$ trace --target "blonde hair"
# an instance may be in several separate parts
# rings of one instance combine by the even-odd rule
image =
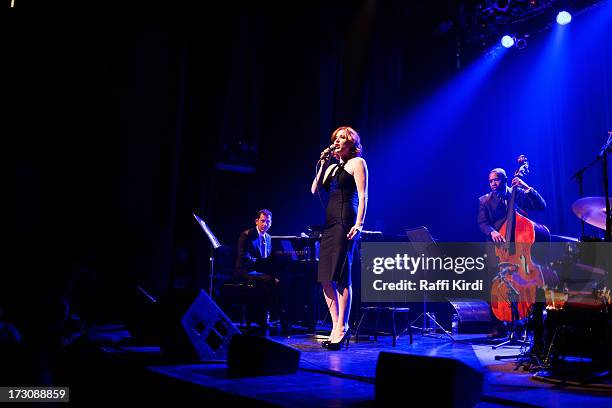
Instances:
[[[337,135],[340,131],[344,130],[348,140],[352,142],[353,146],[353,152],[355,156],[360,157],[362,153],[363,149],[360,141],[360,137],[358,133],[353,128],[346,126],[341,126],[334,131],[331,136],[331,142],[334,143]]]

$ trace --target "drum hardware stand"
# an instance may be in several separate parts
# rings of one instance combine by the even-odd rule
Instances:
[[[552,364],[552,357],[553,351],[557,345],[557,338],[559,335],[560,329],[562,331],[566,329],[565,326],[561,326],[556,328],[555,329],[549,346],[544,357],[543,367],[550,367]]]

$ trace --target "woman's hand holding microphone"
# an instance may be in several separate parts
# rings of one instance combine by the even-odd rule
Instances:
[[[334,149],[335,149],[335,145],[333,144],[331,144],[331,145],[322,151],[320,155],[320,162],[325,162],[329,160]]]

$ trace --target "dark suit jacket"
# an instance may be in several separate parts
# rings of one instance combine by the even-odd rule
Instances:
[[[505,221],[507,214],[507,206],[497,195],[491,192],[479,197],[479,206],[477,222],[482,233],[486,235],[489,240],[491,239],[490,235],[493,230],[499,230]],[[525,210],[544,210],[547,204],[537,191],[532,189],[529,193],[525,193],[525,190],[519,188],[517,191],[516,204],[519,211],[525,214]],[[511,189],[507,186],[507,197],[510,198]]]
[[[258,232],[255,227],[242,232],[239,237],[237,247],[237,255],[235,273],[237,277],[246,277],[249,272],[256,270],[255,260],[262,257],[260,249],[260,241]],[[267,232],[265,235],[267,257],[269,257],[271,252],[271,237]]]

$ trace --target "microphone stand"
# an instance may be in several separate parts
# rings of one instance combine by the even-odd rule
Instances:
[[[575,179],[579,182],[580,197],[583,198],[583,175],[585,171],[594,165],[600,160],[602,161],[603,181],[604,193],[606,205],[606,224],[604,241],[608,242],[612,242],[612,209],[610,203],[608,171],[608,154],[612,149],[612,131],[608,131],[608,138],[597,157],[584,167],[578,170],[570,179]],[[582,238],[584,238],[584,232],[585,222],[581,218]]]
[[[572,177],[573,180],[574,178],[578,181],[579,187],[579,198],[583,198],[584,197],[583,188],[583,180],[584,172],[595,163],[599,160],[597,159],[596,159],[590,163],[585,167],[584,167],[576,172]],[[585,221],[581,218],[580,217],[581,229],[581,237],[585,237]]]
[[[608,131],[608,139],[602,148],[599,157],[601,157],[602,161],[603,180],[605,200],[606,204],[606,229],[604,241],[608,242],[612,242],[612,214],[610,202],[609,188],[608,171],[608,154],[612,148],[612,131]]]

